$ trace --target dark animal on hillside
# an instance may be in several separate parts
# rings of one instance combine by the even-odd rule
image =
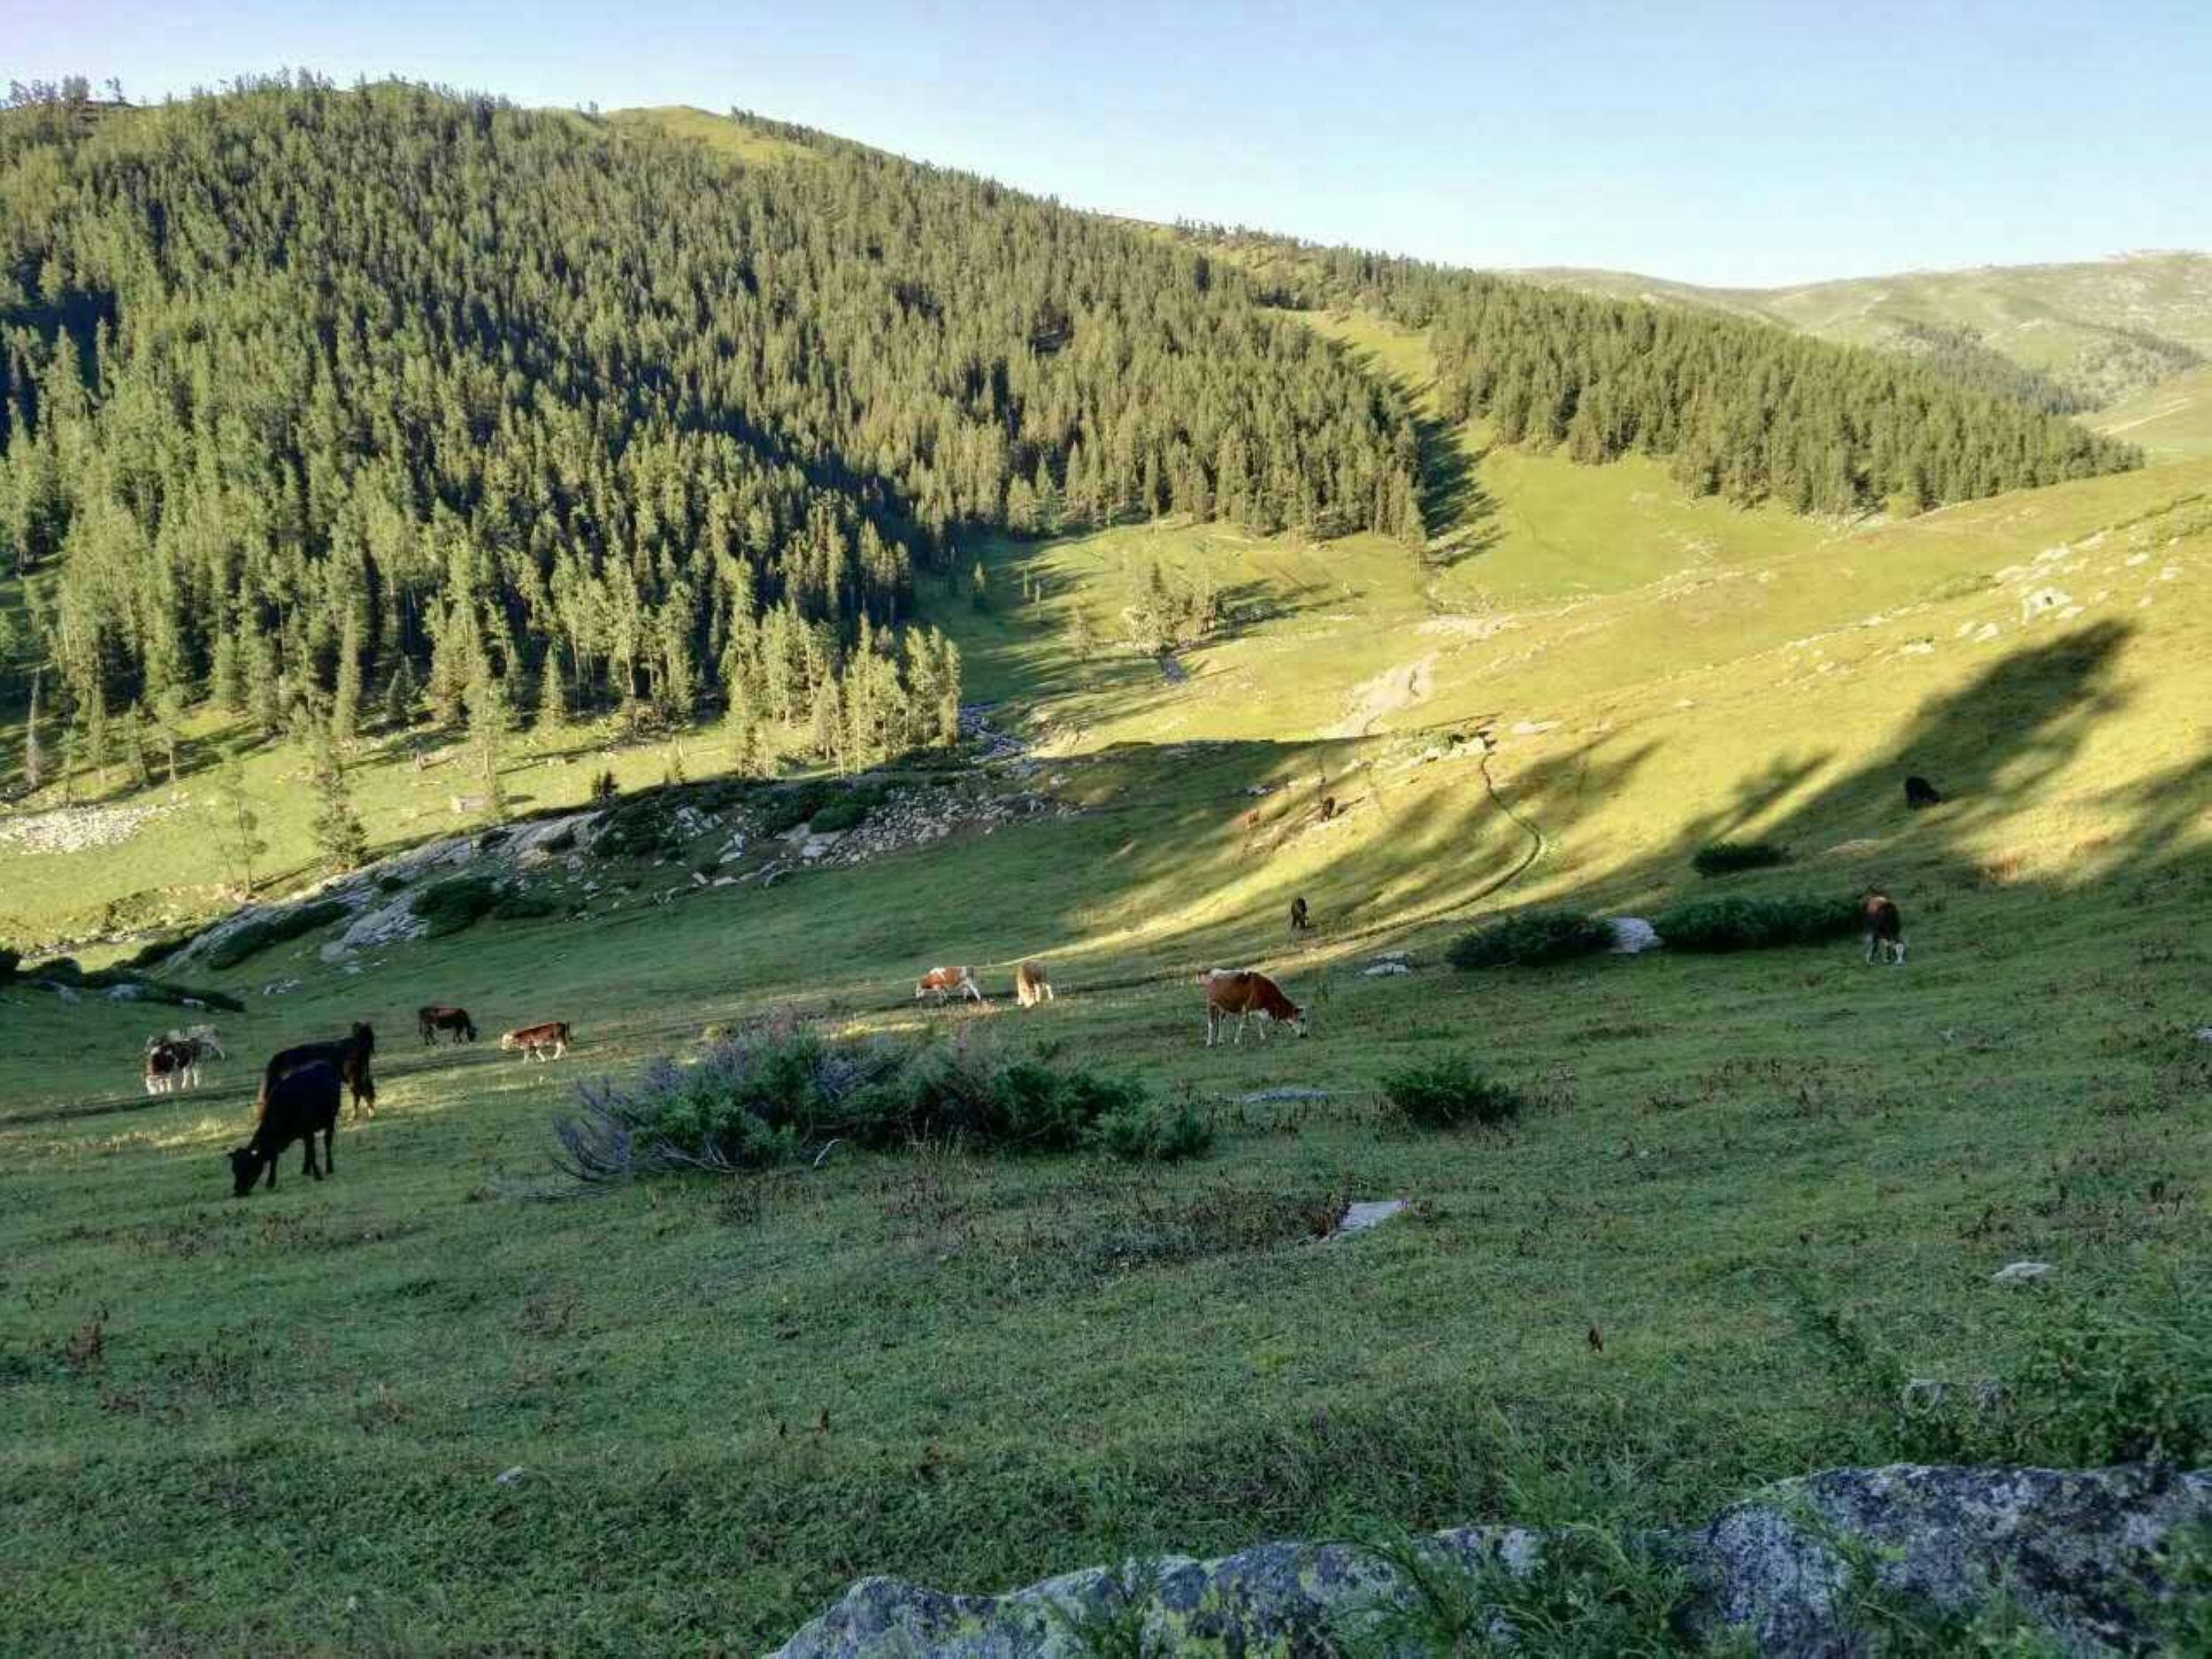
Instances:
[[[1235,1042],[1240,1046],[1245,1026],[1255,1013],[1262,1017],[1261,1039],[1266,1041],[1272,1023],[1288,1024],[1298,1037],[1306,1035],[1306,1010],[1291,1002],[1268,976],[1253,970],[1214,969],[1200,980],[1206,989],[1207,1047],[1216,1046],[1217,1025],[1233,1016],[1239,1021]]]
[[[1870,965],[1884,958],[1901,967],[1906,958],[1906,944],[1901,927],[1901,917],[1896,903],[1885,895],[1878,893],[1867,895],[1861,910],[1865,925],[1865,959]]]
[[[551,1048],[550,1059],[564,1057],[572,1040],[569,1025],[565,1022],[545,1022],[510,1031],[503,1034],[499,1043],[503,1051],[521,1050],[524,1060],[549,1058],[543,1051]]]
[[[1909,809],[1916,810],[1939,804],[1944,797],[1928,780],[1919,775],[1912,775],[1906,779],[1904,786],[1906,803]]]
[[[1289,926],[1294,933],[1310,930],[1312,926],[1307,902],[1302,895],[1293,898],[1289,911]]]
[[[372,1027],[357,1021],[347,1038],[299,1045],[279,1052],[268,1062],[257,1101],[257,1118],[265,1111],[273,1087],[280,1078],[307,1064],[321,1063],[332,1065],[349,1087],[355,1117],[373,1116],[376,1092],[370,1067],[375,1042]]]
[[[275,1190],[278,1162],[282,1152],[296,1140],[303,1143],[305,1155],[303,1172],[319,1181],[326,1171],[334,1174],[334,1132],[339,1109],[342,1074],[333,1064],[316,1060],[291,1070],[268,1085],[261,1115],[250,1142],[227,1154],[234,1181],[234,1196],[247,1197],[265,1168],[268,1188]],[[322,1168],[317,1164],[313,1136],[319,1132],[324,1137]]]
[[[1320,804],[1319,816],[1323,822],[1331,821],[1337,814],[1337,802],[1333,795],[1324,796]]]
[[[423,1043],[434,1046],[438,1032],[451,1032],[457,1043],[462,1041],[475,1041],[478,1035],[477,1030],[466,1010],[457,1006],[426,1005],[419,1009],[419,1026]]]
[[[1015,991],[1018,1007],[1030,1008],[1055,999],[1055,994],[1050,983],[1048,964],[1040,959],[1023,960],[1018,966],[1015,978]]]
[[[956,993],[979,1002],[987,1002],[968,965],[936,966],[920,977],[916,985],[915,1001],[933,994],[938,1002],[942,1003],[950,994]]]

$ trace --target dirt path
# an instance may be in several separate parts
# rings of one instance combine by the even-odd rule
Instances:
[[[1380,719],[1426,699],[1432,689],[1431,672],[1436,657],[1432,654],[1410,664],[1399,665],[1356,687],[1345,718],[1326,734],[1333,738],[1355,738],[1369,735]]]

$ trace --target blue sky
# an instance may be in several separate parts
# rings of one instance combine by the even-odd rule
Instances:
[[[1423,4],[1060,5],[989,0],[965,5],[680,0],[554,0],[509,6],[403,0],[341,9],[276,0],[157,5],[141,0],[0,0],[0,76],[117,75],[134,99],[289,65],[346,80],[391,73],[486,89],[529,104],[742,105],[1115,213],[1234,222],[1471,265],[1601,265],[1706,283],[1778,283],[1923,267],[2086,258],[2139,248],[2212,247],[2212,0],[2012,0],[2012,4]]]

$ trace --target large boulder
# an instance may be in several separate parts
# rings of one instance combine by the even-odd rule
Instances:
[[[1669,1533],[1654,1541],[1689,1569],[1696,1587],[1684,1614],[1690,1626],[1710,1634],[1736,1632],[1769,1659],[1850,1659],[1874,1651],[1863,1622],[1870,1594],[1960,1612],[2001,1592],[2071,1654],[2119,1653],[2140,1647],[2145,1606],[2164,1594],[2154,1564],[2158,1546],[2178,1527],[2212,1524],[2212,1471],[2190,1473],[2135,1466],[2085,1471],[1898,1465],[1877,1470],[1839,1470],[1783,1484],[1694,1531]],[[1140,1614],[1148,1639],[1162,1650],[1292,1655],[1314,1651],[1330,1622],[1400,1593],[1393,1573],[1373,1555],[1348,1546],[1267,1543],[1211,1562],[1166,1556],[1137,1570],[1085,1569],[1002,1595],[951,1594],[881,1577],[863,1579],[778,1650],[772,1659],[901,1659],[926,1654],[969,1659],[1071,1659],[1089,1650],[1075,1625]],[[1492,1561],[1525,1574],[1541,1563],[1543,1534],[1517,1529],[1468,1527],[1428,1539],[1437,1562],[1471,1571]],[[1852,1562],[1872,1563],[1878,1586],[1854,1586]]]

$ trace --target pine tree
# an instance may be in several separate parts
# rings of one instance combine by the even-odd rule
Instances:
[[[341,749],[350,748],[356,737],[358,724],[362,688],[362,646],[360,625],[357,610],[348,607],[342,626],[332,702],[330,729],[334,741]]]
[[[25,726],[23,769],[27,791],[35,792],[43,782],[44,764],[40,730],[41,701],[41,672],[34,670]]]
[[[552,733],[567,724],[569,711],[565,684],[557,650],[548,650],[541,664],[538,699],[534,729],[540,733]]]
[[[403,732],[413,725],[419,695],[414,671],[408,658],[403,654],[397,659],[388,680],[382,700],[382,718],[386,727],[396,732]]]
[[[218,774],[213,810],[215,838],[233,869],[240,898],[250,899],[256,887],[255,864],[269,849],[261,838],[259,820],[248,791],[242,762],[235,748],[227,750]]]
[[[503,821],[508,809],[499,768],[504,741],[511,725],[511,712],[503,682],[493,674],[488,661],[480,655],[464,697],[469,722],[469,740],[483,788],[486,818],[494,824]]]
[[[133,786],[142,789],[151,784],[152,777],[144,747],[139,706],[134,704],[125,711],[123,745],[124,758],[129,766]]]
[[[364,825],[352,803],[334,726],[317,732],[312,744],[310,780],[319,807],[311,826],[314,842],[336,873],[343,873],[359,867],[367,856],[367,840]]]

